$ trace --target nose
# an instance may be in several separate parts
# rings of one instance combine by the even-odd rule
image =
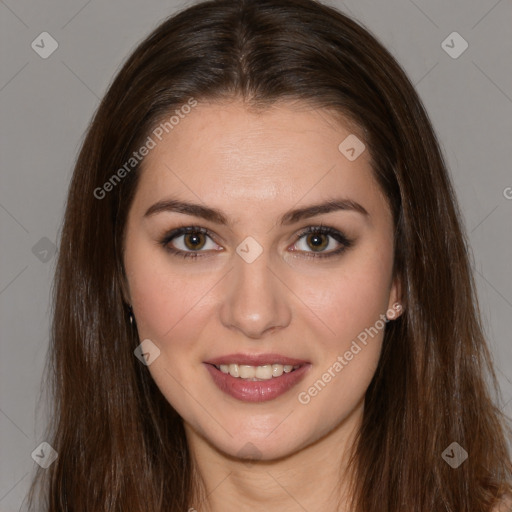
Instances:
[[[220,315],[222,324],[227,328],[241,332],[246,338],[259,339],[270,333],[285,328],[291,322],[291,312],[289,299],[290,291],[276,275],[276,271],[270,268],[265,250],[255,261],[248,263],[236,254],[234,258],[234,268],[229,274],[225,284],[225,301],[221,304]]]

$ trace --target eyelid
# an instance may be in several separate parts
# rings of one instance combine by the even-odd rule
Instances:
[[[294,245],[301,240],[304,236],[317,233],[329,236],[342,246],[336,249],[324,252],[306,251],[291,251],[294,252],[299,252],[306,257],[325,258],[338,255],[342,253],[353,245],[354,241],[346,236],[343,232],[335,228],[321,224],[317,225],[309,226],[300,232]]]
[[[305,251],[299,250],[291,250],[295,253],[299,253],[306,256],[304,257],[323,258],[339,255],[353,245],[353,240],[349,239],[344,233],[337,229],[321,224],[309,226],[303,229],[296,235],[296,239],[294,245],[307,235],[317,233],[332,237],[342,247],[326,252]],[[200,253],[210,253],[212,250],[206,251],[199,250],[197,251],[185,251],[168,246],[170,242],[179,237],[191,233],[201,233],[206,235],[215,243],[216,234],[204,227],[191,225],[186,225],[175,228],[165,234],[159,242],[164,248],[167,251],[174,255],[188,258],[205,257],[207,256]]]
[[[200,253],[205,251],[185,251],[175,248],[169,247],[170,242],[179,237],[191,233],[201,233],[209,237],[212,241],[218,245],[216,241],[215,242],[216,235],[208,229],[200,226],[193,226],[187,225],[175,228],[165,234],[159,242],[167,251],[177,255],[190,254],[194,255],[193,257],[201,256]]]

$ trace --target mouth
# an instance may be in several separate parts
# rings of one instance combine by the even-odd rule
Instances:
[[[312,365],[308,362],[277,355],[246,356],[237,354],[209,361],[204,363],[215,385],[224,393],[244,402],[261,402],[274,399],[284,394],[301,381]]]
[[[232,377],[252,381],[259,381],[268,380],[280,377],[285,373],[292,373],[304,365],[293,365],[276,363],[254,366],[234,363],[232,364],[227,364],[213,365],[218,370],[225,374],[228,374]]]

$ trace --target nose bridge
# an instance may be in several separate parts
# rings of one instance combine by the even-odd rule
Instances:
[[[290,322],[290,306],[287,302],[286,290],[274,274],[275,270],[271,268],[269,255],[268,251],[263,251],[257,258],[252,261],[245,259],[237,253],[234,257],[234,269],[229,275],[226,296],[221,308],[221,321],[226,327],[243,332],[245,336],[253,338],[261,337],[266,331],[284,327]]]

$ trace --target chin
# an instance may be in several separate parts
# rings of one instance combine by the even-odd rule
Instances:
[[[232,438],[228,436],[222,436],[222,439],[215,439],[211,438],[207,441],[214,446],[217,450],[232,458],[255,462],[260,461],[270,461],[287,457],[299,451],[306,446],[314,442],[315,438],[309,438],[305,433],[303,429],[301,433],[290,432],[283,429],[281,432],[267,432],[258,433],[248,431],[244,432],[239,430],[236,435]]]

